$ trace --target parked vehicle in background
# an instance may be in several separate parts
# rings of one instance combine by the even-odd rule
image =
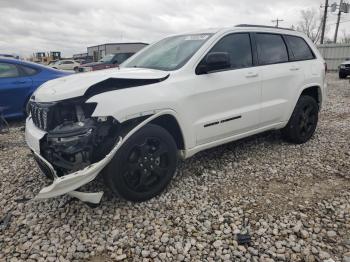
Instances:
[[[49,62],[48,65],[49,66],[54,64],[59,60],[53,60]]]
[[[346,61],[341,64],[340,63],[339,70],[339,78],[342,79],[343,79],[350,75],[350,59],[346,59]]]
[[[116,67],[118,66],[134,54],[135,53],[120,53],[116,54],[111,54],[107,55],[101,59],[97,62],[93,62],[84,64],[79,66],[78,71],[81,72],[87,72],[105,69]]]
[[[69,75],[70,73],[60,71],[37,64],[29,62],[8,58],[0,58],[0,107],[5,108],[3,113],[5,117],[9,118],[14,117],[20,117],[25,115],[27,102],[34,91],[42,84],[47,81],[60,77]]]
[[[47,198],[69,193],[86,200],[86,193],[82,195],[72,191],[93,180],[101,171],[107,183],[115,194],[132,201],[143,201],[151,198],[163,191],[174,175],[177,167],[178,157],[187,158],[203,150],[269,130],[281,129],[286,140],[298,144],[306,143],[314,134],[318,121],[318,115],[326,92],[325,63],[317,48],[307,36],[293,30],[262,26],[240,25],[232,28],[213,29],[168,37],[142,50],[122,64],[120,68],[95,72],[88,75],[76,75],[67,77],[64,81],[54,80],[40,88],[31,101],[31,114],[26,123],[26,139],[39,164],[49,177],[53,177],[53,184],[41,190],[37,198]],[[94,198],[98,202],[101,196],[95,193]]]
[[[0,54],[0,57],[8,58],[19,59],[21,58],[17,55],[9,54]]]
[[[55,69],[64,70],[73,70],[77,72],[80,65],[80,63],[74,60],[70,60],[66,59],[64,60],[59,60],[52,64],[48,65],[50,67]]]

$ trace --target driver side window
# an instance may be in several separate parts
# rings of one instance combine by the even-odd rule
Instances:
[[[230,61],[230,69],[236,69],[249,67],[253,66],[253,61],[251,43],[249,33],[234,33],[224,37],[211,49],[209,53],[216,52],[224,52],[228,54]]]

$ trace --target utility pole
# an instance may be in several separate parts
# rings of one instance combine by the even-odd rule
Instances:
[[[335,32],[334,39],[334,43],[338,42],[337,41],[337,38],[339,26],[341,15],[342,11],[341,7],[342,7],[343,0],[340,0],[338,15],[337,20]]]
[[[276,27],[279,27],[279,22],[285,21],[283,20],[278,18],[275,20],[271,20],[271,22],[276,23]]]
[[[324,39],[326,24],[327,18],[328,4],[328,0],[325,0],[324,13],[323,17],[322,30],[320,43],[322,44],[324,43]]]

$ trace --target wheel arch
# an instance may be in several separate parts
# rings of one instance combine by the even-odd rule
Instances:
[[[179,121],[175,114],[172,110],[165,110],[162,114],[157,117],[149,122],[150,124],[154,124],[160,126],[169,132],[169,133],[174,139],[179,150],[185,150],[186,146],[185,137]],[[152,114],[148,115],[145,115],[133,118],[121,123],[122,129],[127,130],[124,132],[127,132],[132,128],[145,121],[150,117],[154,115]]]
[[[312,86],[307,86],[301,90],[301,91],[298,98],[298,100],[301,96],[306,95],[313,97],[316,101],[320,109],[322,105],[322,98],[323,100],[322,90],[320,86],[318,85],[310,85]]]

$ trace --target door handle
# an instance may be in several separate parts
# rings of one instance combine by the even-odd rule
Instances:
[[[290,71],[297,71],[301,68],[300,67],[294,66],[290,68]]]
[[[27,82],[24,80],[20,80],[12,82],[14,84],[23,84]]]
[[[258,73],[256,72],[249,72],[246,74],[246,78],[251,78],[259,76],[258,75]]]

